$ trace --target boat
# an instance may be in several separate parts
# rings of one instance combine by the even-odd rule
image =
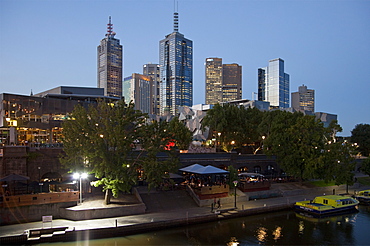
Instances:
[[[366,190],[364,190],[357,192],[356,193],[353,197],[360,202],[360,204],[370,205],[370,189]]]
[[[298,211],[300,211],[319,216],[323,216],[331,214],[347,212],[348,211],[356,210],[359,203],[356,199],[348,196],[334,195],[326,195],[322,196],[318,196],[313,200],[300,201],[295,203],[294,208]]]

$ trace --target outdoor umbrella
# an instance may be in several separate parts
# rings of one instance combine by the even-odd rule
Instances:
[[[14,174],[11,174],[5,177],[0,179],[0,181],[8,181],[6,182],[13,181],[23,181],[31,179],[29,177],[16,174],[12,173]]]
[[[15,193],[15,181],[25,181],[30,179],[29,177],[16,174],[12,173],[14,174],[11,174],[1,179],[0,178],[0,182],[5,182],[3,181],[9,182],[13,181],[14,195]]]

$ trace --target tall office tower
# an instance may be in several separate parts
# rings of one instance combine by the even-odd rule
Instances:
[[[242,67],[239,65],[235,63],[231,64],[223,64],[223,75],[222,94],[223,94],[222,98],[223,102],[225,102],[235,100],[240,100],[242,97]]]
[[[131,100],[135,105],[135,109],[143,112],[144,113],[153,114],[153,105],[152,86],[153,82],[151,77],[135,73],[131,76],[124,78],[123,85],[124,89],[123,93],[125,101],[128,104]]]
[[[184,35],[178,32],[178,13],[174,13],[174,31],[159,42],[159,46],[160,54],[159,53],[160,63],[160,114],[163,115],[169,113],[173,115],[177,115],[179,106],[187,106],[191,107],[193,103],[193,45],[192,41],[184,37]]]
[[[222,64],[222,58],[206,58],[206,104],[216,104],[218,103],[241,99],[242,95],[242,67],[237,64]]]
[[[205,97],[206,99],[205,103],[208,104],[216,104],[222,102],[222,77],[223,73],[222,58],[208,58],[207,57],[205,66],[206,72],[205,70],[206,88],[205,93],[206,93]]]
[[[284,62],[281,58],[277,58],[269,61],[268,67],[258,69],[258,100],[262,101],[266,101],[270,102],[271,107],[285,108],[289,108],[289,74],[284,72]]]
[[[160,95],[159,91],[160,87],[160,68],[159,64],[152,64],[151,63],[143,65],[143,75],[151,77],[153,82],[152,85],[153,106],[152,104],[153,111],[153,114],[159,114],[160,106]]]
[[[120,40],[115,38],[116,33],[113,30],[113,24],[111,24],[111,17],[109,17],[109,22],[107,25],[107,33],[105,38],[100,41],[100,44],[97,48],[97,65],[98,63],[97,86],[99,88],[104,88],[104,95],[106,96],[117,97],[122,98],[122,85],[123,63],[123,49],[121,44],[120,46]]]
[[[303,85],[298,87],[298,92],[295,92],[291,93],[292,105],[291,105],[293,109],[300,110],[304,110],[314,112],[315,96],[315,91],[311,89],[307,89],[307,86]]]

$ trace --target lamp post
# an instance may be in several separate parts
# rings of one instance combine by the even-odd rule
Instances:
[[[236,180],[234,181],[233,182],[235,190],[233,191],[235,191],[234,194],[235,199],[234,202],[234,207],[237,208],[236,201],[236,192],[238,181]]]
[[[39,183],[40,193],[42,193],[42,187],[43,183],[41,181],[41,168],[39,165],[38,169],[39,175]]]
[[[82,179],[88,178],[87,177],[87,173],[74,173],[74,176],[73,174],[74,179],[78,180],[79,179],[80,186],[79,190],[80,192],[79,196],[80,194],[80,204],[82,204]]]

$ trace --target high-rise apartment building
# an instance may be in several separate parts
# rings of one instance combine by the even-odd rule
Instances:
[[[123,48],[120,44],[120,40],[115,38],[116,33],[113,30],[113,24],[111,24],[111,17],[109,17],[109,22],[107,25],[107,33],[105,38],[100,41],[100,44],[97,48],[97,62],[98,66],[97,68],[98,72],[97,77],[97,88],[104,88],[104,95],[114,97],[122,97],[122,85],[123,63]]]
[[[205,63],[206,69],[206,104],[216,104],[218,103],[241,99],[242,95],[242,67],[236,63],[232,64],[222,64],[222,58],[207,58]]]
[[[160,68],[159,64],[154,64],[148,63],[150,64],[144,64],[143,67],[143,75],[151,77],[153,82],[152,85],[153,106],[153,114],[159,114],[160,110]]]
[[[284,72],[284,62],[281,58],[277,58],[269,61],[268,67],[258,69],[258,100],[262,101],[266,101],[270,102],[271,107],[285,108],[289,108],[289,74]]]
[[[124,87],[123,93],[125,101],[128,104],[131,100],[135,105],[135,109],[143,112],[144,113],[153,114],[153,105],[152,86],[153,82],[151,77],[135,73],[133,73],[132,76],[126,77],[123,82],[123,89]]]
[[[231,64],[223,64],[223,81],[222,90],[223,98],[223,102],[235,100],[240,100],[242,97],[242,67],[239,65],[235,63]]]
[[[178,13],[174,13],[174,31],[165,37],[165,39],[161,40],[159,44],[160,48],[160,52],[159,56],[160,60],[160,114],[163,115],[169,113],[173,115],[177,115],[179,106],[187,106],[191,107],[193,103],[193,45],[192,41],[184,37],[184,35],[178,32]]]
[[[297,110],[302,110],[314,112],[315,96],[315,91],[311,89],[307,89],[307,86],[303,85],[298,87],[298,92],[295,92],[291,93],[292,108],[296,109]]]
[[[205,103],[208,104],[215,104],[219,103],[223,101],[222,96],[222,85],[223,71],[222,58],[208,58],[206,59],[205,68],[205,76],[206,92],[205,99],[206,97]]]

